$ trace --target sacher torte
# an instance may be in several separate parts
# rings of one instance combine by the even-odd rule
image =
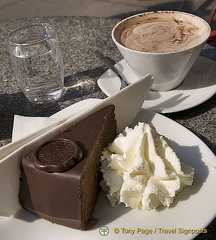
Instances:
[[[89,116],[67,129],[62,129],[61,133],[54,138],[42,143],[40,147],[23,157],[20,168],[21,170],[19,200],[22,207],[35,214],[51,222],[78,229],[85,230],[96,223],[98,221],[92,215],[97,199],[99,191],[100,174],[99,171],[99,162],[101,153],[104,147],[111,143],[116,136],[117,127],[114,113],[115,107],[111,105],[100,110]]]

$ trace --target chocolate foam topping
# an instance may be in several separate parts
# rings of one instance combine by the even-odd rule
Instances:
[[[165,12],[161,13],[157,12],[157,13],[142,15],[138,19],[134,18],[131,24],[129,20],[127,24],[121,35],[121,43],[125,46],[131,49],[139,51],[148,52],[161,52],[159,53],[178,51],[190,48],[204,41],[208,33],[208,28],[204,26],[206,23],[200,19],[190,15],[185,14],[185,15],[180,14],[171,12]]]

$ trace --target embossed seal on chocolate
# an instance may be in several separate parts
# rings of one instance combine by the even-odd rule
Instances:
[[[34,153],[34,166],[39,170],[45,171],[48,172],[61,172],[69,169],[70,168],[77,162],[82,158],[82,151],[78,145],[73,141],[68,139],[54,139],[46,142],[39,147]]]

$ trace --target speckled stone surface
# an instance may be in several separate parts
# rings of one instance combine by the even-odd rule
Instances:
[[[14,19],[4,20],[0,22],[0,113],[0,147],[11,141],[11,137],[13,122],[13,118],[15,114],[27,116],[49,116],[66,107],[81,100],[89,98],[105,98],[106,96],[97,85],[97,80],[107,69],[94,55],[90,50],[94,50],[98,49],[106,55],[110,57],[115,61],[123,59],[111,39],[111,31],[113,27],[119,20],[106,18],[80,17],[46,17],[42,18],[20,19]],[[59,101],[48,105],[36,105],[29,102],[20,90],[18,84],[13,75],[9,56],[7,48],[7,39],[8,33],[18,27],[37,22],[49,22],[54,26],[57,32],[64,61],[65,77],[65,93]],[[191,109],[175,113],[165,114],[165,116],[172,119],[186,127],[198,136],[201,140],[205,142],[212,151],[216,154],[216,134],[215,136],[216,122],[215,120],[216,112],[215,104],[216,96],[214,96],[202,104]],[[201,234],[196,238],[197,240],[210,239],[216,239],[216,219],[207,228],[208,234]],[[210,46],[206,46],[202,53],[202,55],[216,61],[216,49]]]

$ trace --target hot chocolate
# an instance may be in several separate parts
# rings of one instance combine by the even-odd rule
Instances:
[[[129,66],[137,76],[142,77],[149,73],[154,77],[154,82],[151,89],[157,91],[168,91],[177,87],[181,84],[198,57],[210,34],[211,30],[209,24],[204,20],[194,15],[187,13],[175,11],[157,11],[155,12],[148,12],[135,15],[127,18],[118,23],[112,30],[112,38],[117,47]]]
[[[185,13],[166,11],[168,12],[152,12],[141,14],[129,19],[126,25],[123,29],[119,31],[120,35],[119,38],[119,42],[128,48],[139,51],[146,52],[155,52],[162,53],[178,51],[190,48],[197,45],[201,42],[204,41],[209,32],[209,29],[205,21],[197,17],[190,14]]]

